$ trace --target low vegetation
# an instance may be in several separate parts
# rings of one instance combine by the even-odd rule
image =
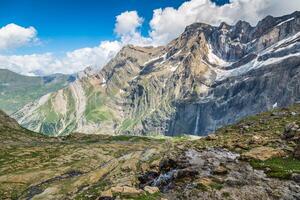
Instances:
[[[296,136],[292,138],[284,138],[283,135],[288,131],[287,124],[300,124],[300,105],[296,105],[286,109],[278,109],[247,118],[236,124],[220,129],[216,133],[200,139],[184,136],[172,138],[164,137],[142,137],[122,135],[118,136],[98,135],[85,135],[76,133],[63,137],[56,138],[42,136],[19,127],[14,120],[8,121],[1,112],[0,123],[0,138],[2,142],[0,149],[0,199],[46,199],[50,196],[59,199],[67,197],[73,199],[96,199],[105,195],[117,197],[124,199],[151,200],[164,198],[171,194],[162,191],[150,193],[144,190],[139,184],[139,177],[148,172],[158,172],[164,159],[179,158],[182,152],[192,149],[200,152],[212,148],[227,149],[240,155],[240,163],[250,163],[253,168],[264,171],[268,177],[280,180],[288,181],[292,180],[295,174],[300,174],[300,160],[294,157],[295,147],[300,143]],[[175,182],[175,189],[184,186],[193,187],[192,191],[196,194],[213,192],[219,192],[221,197],[225,199],[230,199],[232,194],[228,187],[228,183],[222,179],[228,173],[226,168],[220,171],[210,181],[200,180],[200,184],[193,184],[198,181],[188,177]],[[269,151],[260,152],[265,157],[257,157],[256,153],[263,147]],[[173,193],[180,196],[180,190],[174,189]],[[297,129],[294,134],[298,134]]]

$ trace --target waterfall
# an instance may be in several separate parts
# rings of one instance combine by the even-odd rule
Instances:
[[[167,186],[174,178],[175,175],[177,171],[175,168],[174,170],[172,170],[164,174],[160,174],[158,178],[155,179],[151,185],[154,186],[159,187],[163,186]]]
[[[196,109],[197,115],[196,119],[196,123],[194,131],[194,135],[198,135],[197,132],[198,134],[198,129],[200,117],[200,110],[198,109]]]

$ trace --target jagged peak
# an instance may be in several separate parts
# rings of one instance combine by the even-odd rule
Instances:
[[[269,25],[266,27],[269,27],[273,25],[274,26],[287,20],[294,17],[295,18],[299,18],[300,16],[300,11],[296,11],[291,14],[281,16],[277,17],[276,17],[269,15],[264,18],[257,23],[256,27],[261,27],[267,25]]]
[[[191,24],[186,27],[184,31],[184,33],[188,33],[198,31],[200,30],[211,29],[213,26],[210,25],[205,23],[197,22],[192,24]]]
[[[225,22],[221,22],[219,26],[219,29],[229,29],[233,26],[230,25]]]
[[[235,27],[240,27],[253,28],[249,22],[243,20],[239,20],[235,25]]]

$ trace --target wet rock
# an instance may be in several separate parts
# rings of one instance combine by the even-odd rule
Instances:
[[[161,172],[167,172],[171,170],[172,169],[178,168],[176,167],[178,166],[176,161],[172,159],[167,159],[165,160],[164,160],[161,162],[159,167]]]
[[[157,187],[145,186],[144,189],[144,191],[149,192],[147,193],[153,194],[159,192],[159,188]]]
[[[285,153],[284,151],[280,149],[276,149],[269,147],[256,147],[258,148],[254,148],[247,152],[241,155],[245,158],[248,159],[254,159],[263,161],[269,159],[273,157],[281,157],[285,155]]]
[[[238,159],[240,155],[221,148],[206,148],[208,149],[198,150],[191,149],[186,151],[169,161],[161,161],[162,166],[166,165],[176,167],[167,171],[159,171],[159,176],[155,178],[152,181],[148,186],[152,187],[155,186],[162,192],[171,199],[214,199],[218,200],[225,199],[223,195],[224,192],[233,199],[298,199],[291,197],[296,197],[299,191],[298,187],[293,186],[298,179],[297,175],[294,175],[294,182],[290,181],[289,182],[266,177],[265,171],[253,169],[249,163]],[[271,153],[280,151],[281,150],[265,147],[257,150]],[[164,166],[162,169],[166,169]]]
[[[238,162],[239,155],[231,152],[227,150],[219,148],[209,148],[204,150],[198,151],[191,149],[185,152],[174,159],[166,159],[161,162],[160,167],[159,175],[154,172],[149,172],[145,174],[139,178],[140,183],[140,187],[146,185],[158,187],[163,192],[170,190],[185,181],[192,183],[195,179],[204,178],[210,176],[214,174],[223,175],[227,174],[227,169],[226,167],[228,164]]]
[[[192,168],[187,168],[185,169],[181,169],[176,171],[176,173],[174,173],[174,179],[188,178],[192,178],[191,179],[195,177],[197,174],[198,176],[198,171],[196,169]]]
[[[28,192],[26,196],[29,200],[30,199],[36,195],[42,193],[44,191],[41,187],[37,186],[33,186],[29,188],[28,191]]]
[[[147,172],[144,174],[138,177],[138,179],[140,183],[140,188],[142,188],[147,185],[151,185],[155,179],[159,177],[160,174],[158,172],[150,171],[148,172]]]
[[[169,172],[160,174],[156,179],[154,179],[151,185],[152,186],[154,186],[160,188],[160,190],[164,191],[168,190],[172,188],[174,183],[176,180],[176,175],[175,175],[177,171],[178,170],[174,169],[170,171]]]

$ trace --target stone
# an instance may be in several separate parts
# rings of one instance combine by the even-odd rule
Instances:
[[[150,167],[147,163],[142,163],[140,167],[143,173],[146,173],[144,172],[149,171]]]
[[[117,193],[125,195],[138,195],[142,193],[142,190],[134,188],[135,187],[123,186],[116,186],[111,188],[112,193]]]
[[[292,117],[293,116],[296,116],[298,114],[295,112],[291,112]]]
[[[218,137],[214,134],[211,134],[207,136],[206,139],[206,140],[210,141],[217,140]]]
[[[152,169],[156,169],[159,170],[160,160],[157,160],[153,161],[150,165],[151,170]]]
[[[270,115],[273,116],[281,117],[286,115],[286,112],[282,111],[281,112],[277,111],[275,112],[274,112]]]
[[[208,187],[213,183],[212,179],[208,178],[203,178],[197,181],[196,179],[196,183],[203,186]]]
[[[299,134],[300,131],[299,126],[300,125],[298,125],[294,122],[292,123],[290,123],[286,125],[284,131],[282,135],[282,139],[284,139],[288,140],[289,139],[293,139],[296,135],[297,137],[297,133]]]
[[[219,166],[213,170],[213,173],[217,175],[224,175],[228,173],[228,172],[227,168],[221,165]]]
[[[122,193],[123,191],[123,187],[121,186],[114,186],[116,187],[112,187],[111,190],[113,193]]]
[[[147,193],[153,194],[159,192],[159,188],[157,187],[145,186],[144,189],[144,191],[149,192]]]
[[[113,195],[111,189],[104,191],[101,193],[101,196],[102,198],[107,197],[113,197]]]
[[[251,144],[260,144],[264,143],[264,142],[266,139],[264,137],[256,135],[255,135],[253,136],[252,136],[251,140],[248,142]]]
[[[269,147],[256,147],[247,152],[242,154],[243,157],[246,158],[254,159],[263,161],[266,160],[267,160],[273,157],[282,157],[286,154],[285,153],[284,151],[280,149],[276,149]]]
[[[245,144],[241,143],[236,143],[234,144],[235,148],[246,149],[249,147]]]

